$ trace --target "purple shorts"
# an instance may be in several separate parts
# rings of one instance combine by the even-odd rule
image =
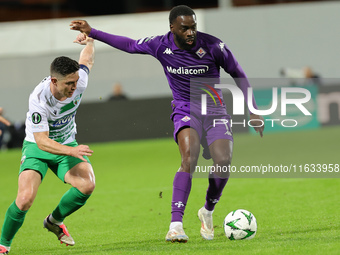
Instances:
[[[183,128],[190,127],[196,130],[199,136],[202,145],[205,150],[215,141],[219,139],[227,139],[233,141],[233,137],[232,132],[230,125],[230,116],[226,112],[222,113],[217,112],[215,113],[210,113],[206,115],[201,115],[200,109],[193,109],[192,106],[190,110],[190,102],[177,101],[173,100],[171,103],[173,112],[171,115],[171,119],[174,124],[174,139],[178,144],[177,135]]]

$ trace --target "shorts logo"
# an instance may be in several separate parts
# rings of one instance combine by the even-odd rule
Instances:
[[[21,159],[20,165],[22,165],[24,162],[26,158],[26,155],[24,155]]]
[[[40,123],[42,118],[41,117],[41,116],[38,112],[34,112],[32,115],[32,122],[35,124],[39,124]]]
[[[201,58],[206,54],[206,50],[205,52],[204,49],[200,47],[196,52],[197,55]]]
[[[181,119],[181,120],[185,122],[191,121],[190,120],[191,118],[187,116],[186,116]]]

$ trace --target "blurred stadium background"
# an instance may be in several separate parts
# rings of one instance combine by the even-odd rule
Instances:
[[[77,60],[81,46],[71,43],[77,34],[69,29],[70,21],[78,18],[87,19],[92,26],[104,31],[137,39],[147,36],[163,34],[168,31],[168,13],[172,6],[179,4],[187,4],[196,10],[198,21],[198,29],[221,38],[231,49],[249,77],[258,81],[253,83],[254,89],[269,89],[278,80],[285,79],[286,85],[290,86],[294,77],[302,80],[302,69],[308,65],[321,78],[313,93],[314,112],[319,126],[340,124],[340,85],[339,72],[340,60],[336,54],[339,50],[340,37],[332,26],[338,23],[339,1],[304,1],[250,0],[190,1],[166,0],[162,1],[132,0],[119,3],[99,0],[94,4],[87,4],[82,1],[72,0],[0,0],[0,75],[2,79],[0,86],[0,105],[4,110],[4,115],[19,128],[25,119],[29,93],[48,73],[50,62],[57,56],[65,54]],[[100,42],[96,42],[96,62],[90,77],[90,84],[84,97],[83,102],[77,117],[79,132],[78,138],[80,142],[95,142],[172,136],[172,126],[169,120],[171,93],[159,62],[149,56],[137,55],[133,56],[114,49]],[[116,83],[122,84],[124,92],[129,99],[128,101],[113,102],[108,100]],[[141,118],[141,114],[155,109],[157,104],[157,112]],[[235,128],[234,132],[244,132],[248,130]],[[292,70],[284,76],[282,70]],[[222,77],[229,77],[222,72]]]

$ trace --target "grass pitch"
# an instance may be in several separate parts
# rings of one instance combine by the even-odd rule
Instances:
[[[180,158],[176,144],[170,139],[157,139],[145,141],[121,142],[89,145],[95,152],[91,158],[96,175],[97,186],[95,191],[84,207],[66,219],[65,223],[76,242],[74,248],[59,244],[56,237],[43,228],[43,219],[54,209],[62,195],[70,187],[61,183],[50,171],[41,186],[34,204],[26,216],[25,222],[13,242],[10,255],[37,254],[41,255],[74,254],[205,254],[209,252],[214,254],[339,254],[340,246],[340,221],[339,210],[340,178],[294,178],[290,175],[285,178],[231,178],[214,213],[215,237],[214,241],[203,241],[199,234],[200,223],[197,217],[197,211],[204,203],[208,180],[194,177],[192,189],[184,218],[184,228],[190,239],[186,244],[164,242],[170,220],[172,185],[174,175],[179,166]],[[269,134],[262,137],[251,135],[235,135],[235,141],[233,162],[234,166],[269,164],[275,165],[302,164],[339,164],[339,126],[325,129],[278,134]],[[0,199],[0,225],[2,225],[6,209],[15,198],[17,187],[17,176],[21,154],[20,150],[0,151],[0,174],[1,178]],[[222,225],[224,217],[231,211],[240,208],[247,209],[255,215],[258,225],[258,232],[253,240],[231,241],[224,236]]]

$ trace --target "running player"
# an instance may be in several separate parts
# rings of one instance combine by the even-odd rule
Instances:
[[[174,242],[185,242],[189,239],[183,229],[183,217],[191,187],[193,173],[197,164],[201,143],[205,149],[204,154],[205,158],[212,157],[215,166],[229,167],[232,158],[233,140],[230,125],[221,125],[217,128],[212,128],[211,120],[197,118],[200,112],[199,108],[193,115],[191,111],[196,111],[195,107],[190,107],[190,92],[191,86],[190,81],[195,78],[220,78],[220,68],[222,68],[236,80],[241,81],[237,83],[247,99],[247,89],[250,85],[244,72],[229,49],[221,40],[208,34],[202,33],[197,31],[196,15],[192,9],[187,6],[181,5],[173,8],[169,14],[170,32],[161,36],[156,36],[135,40],[126,37],[110,34],[94,29],[84,20],[77,20],[70,22],[71,29],[80,31],[93,38],[99,40],[125,52],[153,55],[162,65],[173,95],[172,107],[173,111],[171,118],[174,124],[174,139],[178,144],[181,157],[181,166],[175,175],[173,183],[172,212],[170,227],[165,239]],[[201,221],[201,236],[207,240],[213,240],[214,234],[212,214],[216,205],[229,178],[229,173],[219,173],[215,174],[210,173],[205,205],[198,212],[198,216]],[[263,117],[251,113],[252,124],[262,137],[263,127]],[[225,105],[221,99],[221,106],[216,107],[214,117],[220,119],[227,119],[231,117],[227,115]],[[218,95],[222,99],[222,91],[216,88]],[[256,106],[254,98],[252,103]]]
[[[88,82],[88,75],[94,63],[94,40],[81,33],[74,42],[85,45],[80,54],[79,62],[63,56],[56,58],[50,65],[50,76],[44,78],[31,94],[29,98],[29,109],[26,120],[26,136],[23,144],[20,170],[18,184],[18,193],[16,199],[8,208],[2,228],[0,242],[0,254],[8,254],[12,242],[15,235],[24,222],[25,215],[35,199],[38,189],[49,167],[60,180],[72,186],[63,196],[54,211],[43,221],[43,227],[55,234],[61,243],[74,246],[75,242],[63,222],[65,218],[83,206],[95,188],[95,176],[89,160],[87,156],[91,156],[93,152],[87,145],[78,145],[75,139],[76,129],[75,116]]]

